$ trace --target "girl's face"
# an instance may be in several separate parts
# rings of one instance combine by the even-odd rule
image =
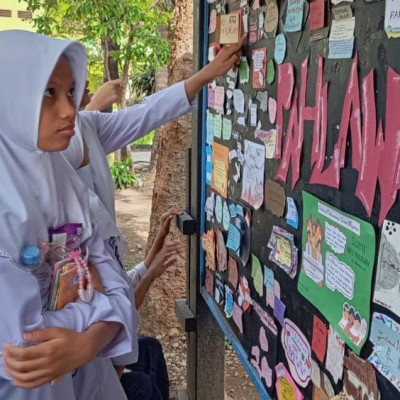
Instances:
[[[63,150],[67,148],[71,139],[74,134],[74,125],[76,114],[76,109],[74,99],[75,82],[71,67],[66,57],[61,57],[53,71],[46,88],[43,98],[40,118],[38,144],[39,150],[50,152]]]

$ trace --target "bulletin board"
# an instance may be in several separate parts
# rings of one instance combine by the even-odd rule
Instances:
[[[394,400],[400,398],[400,204],[397,193],[400,188],[400,0],[343,2],[339,0],[204,0],[204,66],[215,57],[221,46],[236,42],[242,33],[247,35],[239,68],[210,83],[199,110],[202,121],[202,184],[199,192],[203,199],[201,277],[201,291],[211,311],[238,354],[263,399],[329,399],[342,392],[350,399],[377,399]]]

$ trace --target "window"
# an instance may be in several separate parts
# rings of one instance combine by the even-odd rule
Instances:
[[[31,19],[32,17],[32,12],[30,11],[18,11],[18,18],[25,19]]]
[[[12,14],[11,10],[0,9],[0,17],[11,17],[12,15]]]

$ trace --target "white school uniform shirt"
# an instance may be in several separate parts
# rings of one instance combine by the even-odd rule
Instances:
[[[42,151],[37,146],[41,105],[48,80],[60,56],[64,55],[68,58],[76,85],[73,100],[78,106],[85,85],[86,59],[83,47],[75,42],[54,39],[28,32],[14,30],[0,32],[0,168],[0,286],[0,319],[2,323],[0,330],[0,347],[6,343],[23,344],[23,332],[52,327],[66,328],[82,332],[98,321],[109,321],[121,323],[121,328],[115,338],[102,350],[100,357],[111,358],[131,351],[132,335],[131,304],[129,300],[129,286],[121,275],[119,266],[106,250],[93,222],[89,206],[88,191],[63,155],[57,152],[50,153]],[[102,279],[105,295],[95,292],[93,300],[89,303],[78,301],[68,304],[63,310],[43,312],[37,280],[20,265],[19,252],[23,246],[48,240],[48,228],[60,226],[72,222],[83,223],[83,245],[89,247],[89,260],[95,264]],[[69,373],[53,386],[46,384],[34,390],[23,390],[12,385],[11,379],[5,371],[2,357],[0,363],[0,399],[25,400],[75,400],[72,377]]]
[[[122,235],[115,225],[114,187],[106,155],[111,153],[136,140],[165,123],[181,116],[193,110],[196,102],[188,102],[184,82],[180,82],[145,98],[142,103],[113,113],[87,112],[79,112],[78,119],[79,129],[89,149],[90,164],[77,170],[79,176],[98,197],[110,215],[97,212],[105,218],[99,218],[101,224],[105,246],[123,268],[123,257],[126,243]],[[91,363],[78,369],[74,377],[75,391],[77,398],[98,400],[103,399],[115,398],[116,385],[110,385],[105,378],[116,372],[110,360],[96,360]],[[137,338],[134,337],[132,352],[113,359],[114,365],[128,365],[136,362],[138,358],[138,347]],[[134,289],[148,271],[143,261],[132,270],[129,278],[124,276]],[[91,379],[98,382],[97,391],[86,391],[83,389],[93,386],[81,384]],[[137,333],[139,320],[136,309],[133,309],[133,330]],[[102,208],[94,197],[90,207]],[[114,221],[112,225],[109,216]]]

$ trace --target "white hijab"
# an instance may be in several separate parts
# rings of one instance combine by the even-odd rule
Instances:
[[[105,242],[112,237],[118,239],[118,247],[120,259],[123,259],[127,244],[123,235],[119,230],[115,222],[115,219],[103,202],[104,195],[101,196],[102,192],[98,193],[99,185],[96,185],[93,175],[93,171],[105,168],[98,162],[106,162],[106,157],[98,148],[97,143],[90,139],[91,135],[85,135],[84,126],[82,128],[79,117],[75,122],[75,134],[71,141],[69,146],[66,150],[62,152],[65,157],[71,165],[75,168],[78,175],[89,189],[89,201],[91,213],[93,220],[96,224],[97,231]],[[81,167],[84,158],[83,143],[85,139],[90,155],[90,161],[88,165]],[[103,187],[106,186],[107,195],[111,193],[113,202],[114,203],[113,195],[114,191],[113,184],[110,190],[107,185],[103,183]]]
[[[60,152],[42,152],[37,146],[41,106],[45,89],[50,76],[61,55],[66,56],[70,63],[76,83],[74,100],[78,109],[85,85],[86,67],[86,57],[84,49],[79,43],[65,40],[59,40],[24,31],[13,30],[0,32],[0,194],[0,256],[18,259],[21,248],[26,245],[37,245],[39,241],[48,240],[48,228],[61,226],[66,223],[83,223],[83,239],[88,238],[92,233],[87,189]]]

